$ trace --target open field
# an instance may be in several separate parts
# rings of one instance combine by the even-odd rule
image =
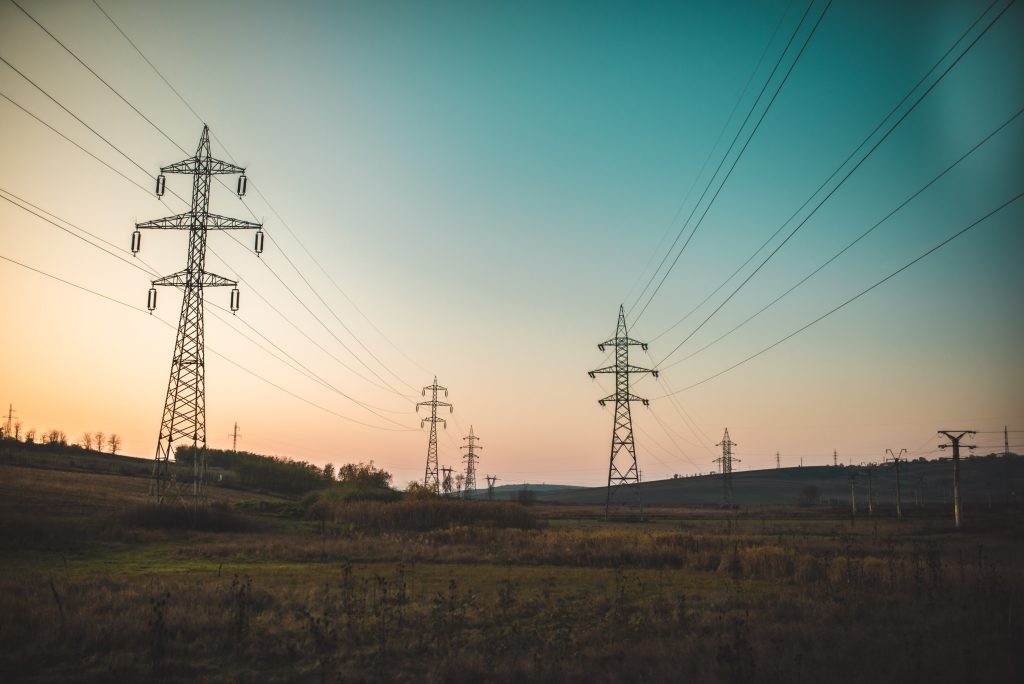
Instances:
[[[1019,510],[975,510],[963,532],[953,533],[947,512],[923,510],[901,523],[886,517],[850,519],[825,508],[654,508],[649,523],[602,522],[596,507],[536,506],[509,518],[511,527],[468,523],[434,529],[371,531],[366,522],[392,504],[339,504],[319,520],[229,514],[230,531],[154,528],[139,511],[147,490],[145,478],[1,465],[0,475],[0,678],[4,681],[629,681],[786,682],[809,681],[1019,681],[1024,672],[1021,583],[1024,578],[1024,517]],[[259,508],[248,501],[276,502],[273,497],[211,487],[211,498],[247,511]]]

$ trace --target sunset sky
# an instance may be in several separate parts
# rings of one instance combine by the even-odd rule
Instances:
[[[709,316],[851,168],[855,160],[737,275],[689,315],[788,220],[979,17],[983,17],[858,155],[863,155],[1004,8],[1007,3],[834,1],[693,236],[647,307],[647,299],[688,238],[827,2],[815,2],[745,127],[739,128],[808,6],[806,2],[137,2],[96,0],[181,96],[177,96],[91,0],[16,1],[152,123],[148,123],[9,0],[0,3],[0,56],[124,153],[115,150],[0,61],[0,279],[3,319],[0,341],[0,401],[27,429],[118,432],[127,454],[150,458],[155,450],[181,297],[163,288],[154,316],[144,307],[151,279],[184,268],[186,233],[146,232],[138,259],[128,251],[134,223],[183,211],[186,205],[168,192],[163,205],[151,192],[159,168],[192,155],[205,122],[214,134],[213,155],[246,166],[251,188],[243,204],[227,188],[214,187],[211,212],[266,222],[266,252],[257,259],[250,234],[210,234],[207,269],[241,282],[241,311],[230,316],[227,289],[207,290],[207,433],[211,447],[228,448],[237,421],[243,449],[325,464],[374,460],[402,485],[423,476],[427,436],[413,407],[436,374],[455,409],[439,442],[441,465],[461,465],[459,446],[472,425],[483,449],[478,479],[598,485],[606,482],[613,407],[596,403],[614,390],[610,375],[591,381],[586,371],[612,363],[595,345],[613,335],[619,305],[626,306],[631,337],[651,343],[630,361],[663,374],[638,380],[633,392],[652,401],[632,408],[644,480],[710,471],[726,426],[742,469],[807,464],[880,461],[887,447],[937,457],[937,429],[976,429],[982,452],[1002,451],[1002,428],[1024,429],[1023,197],[847,306],[760,356],[712,378],[818,318],[1024,192],[1024,114],[1010,120],[1024,105],[1024,7],[1012,5],[807,222],[716,314]],[[732,335],[718,339],[834,255],[1007,121],[990,140],[814,277]],[[31,204],[92,234],[79,239],[15,205]],[[23,111],[12,100],[129,178],[122,177]],[[167,176],[168,188],[189,199],[191,177]],[[738,130],[739,141],[713,176]]]

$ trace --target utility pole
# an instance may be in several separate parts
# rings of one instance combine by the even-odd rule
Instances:
[[[776,468],[780,470],[780,455],[778,451],[776,453]]]
[[[951,446],[953,451],[953,464],[954,468],[953,485],[953,500],[955,528],[960,529],[962,525],[962,515],[959,483],[960,475],[960,442],[963,437],[967,435],[973,435],[977,432],[970,430],[940,430],[937,434],[944,435],[950,439],[951,444],[943,444],[939,445],[939,449],[945,449]],[[969,445],[968,449],[975,449],[976,445]]]
[[[868,504],[869,516],[873,516],[873,492],[872,483],[873,475],[872,470],[869,466],[866,470],[868,485]]]
[[[233,446],[232,451],[237,453],[237,442],[240,435],[238,431],[238,425],[237,420],[234,424],[234,427],[232,435],[232,442]]]
[[[890,448],[885,450],[895,463],[896,473],[896,506],[897,518],[902,520],[901,495],[900,466],[903,455],[908,451],[904,448],[900,450],[899,454],[894,453]]]
[[[643,507],[640,486],[640,473],[637,463],[635,444],[632,427],[630,404],[639,400],[647,407],[650,401],[630,393],[630,376],[650,373],[657,379],[659,371],[629,365],[628,354],[630,346],[639,346],[646,352],[648,345],[628,337],[623,306],[620,307],[615,337],[597,345],[600,352],[604,352],[607,345],[615,348],[615,365],[590,371],[588,375],[593,379],[597,373],[615,373],[615,393],[598,401],[602,407],[609,401],[615,400],[615,412],[611,442],[605,516],[607,520],[614,489],[629,485],[635,492],[640,518],[643,519]]]
[[[230,306],[233,312],[238,310],[239,294],[236,282],[205,270],[207,233],[211,230],[256,230],[256,253],[262,252],[262,224],[221,216],[209,212],[211,181],[213,175],[239,174],[237,193],[244,196],[246,183],[245,168],[210,157],[209,128],[205,124],[194,156],[161,169],[156,184],[156,195],[162,196],[165,189],[165,174],[187,174],[193,177],[192,202],[190,210],[181,214],[136,224],[131,245],[133,254],[137,254],[141,246],[141,230],[187,230],[189,235],[186,269],[153,281],[148,295],[147,308],[152,312],[156,306],[156,286],[172,286],[184,292],[150,488],[150,494],[159,505],[167,499],[174,481],[169,464],[177,443],[190,443],[192,450],[191,479],[191,506],[196,509],[205,503],[206,438],[205,395],[204,289],[211,287],[231,287]],[[179,482],[175,494],[184,503]]]
[[[497,476],[486,475],[487,485],[487,499],[490,501],[494,501],[495,497],[495,491],[494,489],[496,480],[498,479]]]
[[[857,512],[856,499],[855,494],[855,490],[856,472],[849,472],[848,477],[850,486],[851,496],[851,515],[855,516]]]
[[[459,447],[468,451],[463,457],[466,462],[466,469],[464,489],[464,494],[465,498],[471,498],[470,492],[476,490],[475,467],[475,461],[480,457],[475,454],[475,450],[482,450],[482,447],[475,445],[479,438],[475,436],[471,425],[469,435],[462,439],[469,444]]]
[[[833,466],[836,467],[838,466],[837,458],[837,450],[834,449],[833,456]]]
[[[426,421],[431,423],[428,445],[424,482],[424,486],[430,488],[437,494],[440,488],[438,468],[437,439],[436,425],[439,421],[446,427],[446,420],[437,417],[437,407],[448,407],[453,413],[453,406],[449,403],[438,400],[438,393],[442,390],[447,399],[448,393],[447,388],[439,386],[435,375],[433,385],[422,388],[422,396],[426,396],[426,391],[430,389],[432,393],[430,401],[419,402],[416,406],[416,412],[422,406],[430,406],[431,416],[421,420],[421,429]]]
[[[712,461],[721,464],[721,470],[723,477],[723,506],[732,506],[733,502],[733,488],[732,481],[733,461],[740,461],[733,456],[732,447],[737,446],[730,438],[729,433],[727,428],[725,428],[723,440],[714,446],[722,446],[722,456]]]
[[[453,468],[451,467],[441,467],[442,475],[442,495],[449,498],[453,492],[452,476]]]

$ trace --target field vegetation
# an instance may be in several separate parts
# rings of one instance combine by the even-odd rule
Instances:
[[[1024,673],[1021,584],[1024,517],[1019,510],[974,511],[965,530],[953,532],[947,510],[919,510],[906,519],[837,516],[830,507],[720,509],[710,508],[656,508],[645,523],[600,521],[598,509],[409,497],[394,501],[345,495],[345,482],[299,498],[288,499],[211,486],[213,506],[202,524],[188,525],[187,512],[154,511],[147,503],[145,478],[0,465],[0,681],[310,681],[598,682],[1019,681]]]

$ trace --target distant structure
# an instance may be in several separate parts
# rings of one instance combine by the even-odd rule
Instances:
[[[960,443],[963,437],[967,435],[975,435],[977,431],[969,430],[940,430],[937,434],[944,435],[950,440],[950,444],[943,444],[939,445],[940,449],[952,448],[954,472],[953,481],[953,496],[954,520],[955,528],[959,529],[962,525],[962,510],[959,485],[960,477]],[[972,450],[976,448],[976,445],[969,445],[968,448]]]
[[[851,497],[851,515],[855,516],[857,512],[856,498],[855,493],[855,486],[857,475],[855,471],[848,472],[848,480],[850,485]]]
[[[646,407],[650,401],[630,393],[630,376],[650,373],[657,379],[658,371],[629,365],[628,354],[630,346],[638,346],[647,351],[648,345],[628,337],[623,306],[620,306],[615,337],[599,344],[598,349],[603,353],[608,345],[615,348],[615,365],[590,371],[588,375],[593,379],[597,373],[615,375],[615,393],[598,401],[602,407],[609,401],[615,400],[615,412],[610,453],[608,483],[606,498],[605,515],[607,519],[614,492],[622,486],[628,486],[635,494],[634,498],[639,510],[639,516],[643,518],[643,508],[640,487],[640,473],[637,463],[636,452],[631,420],[630,402],[641,401]]]
[[[417,413],[422,405],[430,407],[431,415],[421,420],[421,429],[426,421],[431,424],[428,444],[424,482],[424,486],[439,494],[440,488],[438,465],[437,442],[436,423],[441,422],[446,427],[446,420],[437,417],[437,407],[448,407],[453,413],[453,406],[449,403],[438,400],[438,393],[443,391],[445,398],[449,397],[447,388],[439,386],[435,375],[432,385],[423,388],[421,396],[426,396],[427,389],[432,392],[430,401],[419,402],[416,406]]]
[[[468,450],[463,457],[466,462],[466,467],[464,483],[464,494],[465,498],[471,498],[471,492],[476,490],[476,473],[475,462],[479,457],[475,452],[483,449],[475,443],[480,439],[473,433],[473,426],[471,425],[469,435],[462,439],[468,443],[459,448]]]
[[[780,455],[778,451],[776,453],[776,468],[780,470],[781,465],[780,464]]]
[[[837,450],[834,449],[833,456],[833,466],[836,467],[838,466],[838,461]]]
[[[234,427],[232,435],[232,451],[237,453],[237,442],[240,435],[238,429],[238,425],[237,420],[234,424]]]
[[[487,487],[487,498],[490,502],[495,500],[495,483],[498,478],[495,476],[490,475],[486,475]]]
[[[262,252],[263,236],[261,224],[209,213],[211,181],[213,175],[238,174],[237,194],[243,197],[247,183],[244,168],[211,157],[208,126],[204,126],[195,156],[160,169],[156,182],[156,196],[163,196],[165,189],[165,174],[187,174],[193,177],[191,209],[185,213],[136,224],[131,243],[133,255],[141,249],[141,230],[187,230],[189,235],[186,269],[154,280],[148,294],[147,308],[152,312],[156,308],[157,286],[168,286],[182,289],[183,298],[149,494],[160,504],[173,494],[184,504],[187,496],[193,509],[205,504],[206,439],[205,406],[204,289],[211,287],[231,287],[230,308],[234,313],[239,307],[239,293],[236,282],[205,270],[207,232],[211,230],[256,230],[256,253]],[[192,456],[189,491],[181,489],[186,483],[176,480],[168,465],[176,447],[182,444],[192,446]]]
[[[452,477],[453,467],[441,467],[442,475],[442,494],[446,497],[451,497],[453,493],[453,486]]]
[[[738,445],[732,441],[729,435],[728,428],[725,428],[723,438],[721,442],[714,446],[722,446],[722,456],[712,461],[720,464],[723,481],[723,506],[733,506],[733,485],[732,481],[733,461],[740,461],[740,459],[734,457],[732,449]]]
[[[13,420],[15,412],[13,408],[13,404],[9,404],[9,410],[5,425],[3,432],[3,436],[9,438],[13,435]]]
[[[894,453],[892,449],[885,449],[890,458],[894,461],[896,470],[896,510],[898,519],[902,519],[901,494],[900,465],[903,455],[907,453],[907,449],[903,448],[898,454]]]

